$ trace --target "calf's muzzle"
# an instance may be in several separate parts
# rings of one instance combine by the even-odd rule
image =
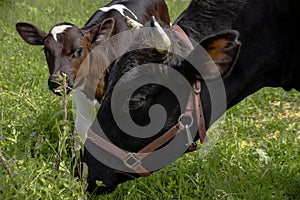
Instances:
[[[48,83],[49,89],[55,94],[61,96],[64,91],[64,81],[66,84],[66,92],[69,93],[73,87],[73,82],[71,81],[70,80],[66,74],[62,72],[59,72],[59,73],[52,75],[49,76]]]

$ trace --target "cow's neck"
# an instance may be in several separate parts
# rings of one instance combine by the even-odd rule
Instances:
[[[280,19],[285,17],[273,11],[279,10],[272,2],[260,4],[259,0],[255,0],[247,2],[237,18],[232,24],[231,28],[239,31],[240,35],[239,39],[242,43],[242,47],[236,64],[230,74],[223,79],[226,92],[227,104],[228,109],[242,101],[243,99],[264,87],[280,87],[286,90],[295,89],[300,91],[300,83],[297,76],[300,74],[299,69],[299,59],[296,54],[296,50],[299,45],[293,34],[287,33],[287,29],[283,28],[283,24],[279,23]],[[203,99],[204,111],[206,113],[210,113],[210,108],[209,99]],[[209,94],[203,91],[203,97],[209,97]],[[256,11],[255,15],[251,14],[252,9]],[[221,116],[226,110],[220,112]],[[210,29],[210,24],[205,29]],[[218,119],[214,118],[211,123]],[[208,114],[206,118],[210,117]]]
[[[282,8],[273,2],[254,0],[247,3],[235,22],[233,23],[232,28],[238,30],[240,34],[240,40],[242,44],[242,48],[237,62],[233,69],[232,73],[223,80],[226,88],[228,107],[229,108],[238,103],[246,97],[264,87],[280,87],[286,90],[294,88],[299,90],[299,80],[297,85],[296,76],[298,70],[299,73],[299,59],[296,53],[299,45],[295,43],[299,43],[292,31],[289,34],[289,29],[283,21],[290,18],[286,13],[281,13]],[[257,14],[249,16],[254,9]]]
[[[193,0],[189,6],[174,23],[179,25],[186,33],[190,37],[197,41],[201,40],[206,36],[220,31],[225,30],[231,29],[231,25],[243,8],[247,0],[242,0],[238,1],[234,0],[225,1],[215,0]],[[193,13],[192,15],[189,13]]]

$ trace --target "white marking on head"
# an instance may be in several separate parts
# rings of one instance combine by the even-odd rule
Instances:
[[[72,27],[71,25],[61,25],[53,27],[53,30],[52,28],[51,33],[55,41],[57,41],[57,34],[63,33],[66,29]]]
[[[126,10],[132,14],[137,20],[139,18],[129,9],[125,6],[121,4],[116,4],[114,5],[113,5],[109,7],[103,7],[98,10],[100,10],[104,12],[107,12],[111,10],[116,10],[121,14],[124,16],[125,16],[124,11],[125,10]]]

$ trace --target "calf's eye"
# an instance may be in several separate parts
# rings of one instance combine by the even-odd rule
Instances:
[[[77,58],[82,56],[83,52],[83,48],[81,47],[77,48],[77,50],[75,52],[75,57],[77,57]]]

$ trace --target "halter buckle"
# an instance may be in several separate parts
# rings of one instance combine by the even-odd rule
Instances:
[[[128,153],[128,155],[126,159],[124,160],[123,161],[124,165],[129,168],[132,169],[137,165],[141,164],[141,160],[138,159],[135,155],[135,153]]]

